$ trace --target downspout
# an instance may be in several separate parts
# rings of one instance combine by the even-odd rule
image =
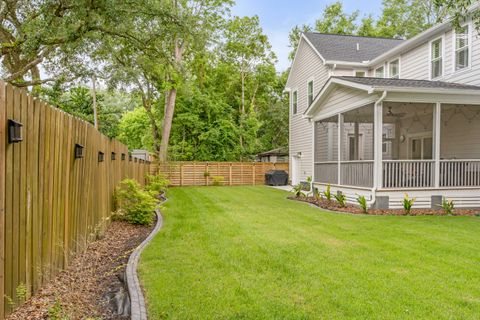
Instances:
[[[376,201],[376,190],[377,192],[376,186],[373,186],[372,190],[372,197],[370,201],[367,201],[367,203],[369,207],[375,203]],[[381,96],[374,104],[375,107],[379,104],[383,102],[387,95],[387,91],[385,89],[382,94]],[[378,150],[376,150],[376,146],[374,146],[375,153],[376,152],[378,152]],[[376,112],[375,108],[374,111],[375,112]],[[382,165],[381,162],[380,165]],[[376,172],[373,173],[376,174]]]

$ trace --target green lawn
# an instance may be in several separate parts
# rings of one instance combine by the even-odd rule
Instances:
[[[285,199],[288,193],[266,187],[201,187],[197,188],[174,188],[169,191],[169,199],[164,208],[164,227],[142,255],[139,271],[145,289],[150,319],[411,319],[480,319],[480,217],[409,217],[352,215],[323,212],[306,204]]]

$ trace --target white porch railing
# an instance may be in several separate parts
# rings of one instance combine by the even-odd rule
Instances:
[[[434,187],[434,172],[435,162],[432,160],[383,160],[383,188],[427,188]]]
[[[480,186],[480,160],[440,160],[440,187],[463,187]]]
[[[338,162],[336,161],[334,162],[316,162],[315,164],[314,177],[314,181],[317,182],[321,183],[338,184]]]
[[[345,161],[341,162],[341,179],[340,184],[343,185],[365,187],[372,188],[373,184],[374,160],[370,161]]]

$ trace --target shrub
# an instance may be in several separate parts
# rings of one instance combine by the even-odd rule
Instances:
[[[121,181],[115,192],[116,207],[117,211],[115,213],[114,218],[126,221],[133,224],[150,225],[153,220],[153,215],[157,202],[153,196],[148,192],[143,190],[136,180],[126,179]]]
[[[212,176],[212,182],[213,180],[212,185],[215,186],[219,186],[223,185],[224,181],[225,180],[223,176]]]
[[[449,201],[444,198],[442,202],[442,207],[445,213],[445,214],[450,215],[454,215],[454,204],[453,200]]]
[[[411,211],[411,207],[412,208],[415,201],[415,198],[410,199],[407,194],[406,193],[402,202],[403,207],[405,211],[405,214],[409,215]]]
[[[145,187],[145,190],[150,193],[154,197],[163,193],[166,191],[168,186],[170,182],[165,177],[163,174],[159,174],[155,175],[147,175],[146,177],[147,183]]]
[[[364,213],[368,213],[367,202],[366,197],[362,195],[357,197],[357,201],[363,212]]]
[[[312,192],[313,194],[313,196],[317,202],[321,202],[320,201],[322,197],[321,193],[319,192],[318,188],[316,188],[314,187]]]
[[[337,193],[339,194],[335,194],[334,196],[336,200],[340,206],[341,207],[345,207],[346,205],[346,198],[345,194],[341,193]]]
[[[293,187],[292,192],[294,193],[296,198],[305,197],[305,194],[303,192],[303,185],[300,183],[294,186]]]
[[[331,189],[330,185],[327,185],[327,189],[324,192],[325,198],[329,201],[333,200],[332,199],[332,196]]]

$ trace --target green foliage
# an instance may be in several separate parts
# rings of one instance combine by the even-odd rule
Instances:
[[[223,176],[212,176],[212,185],[215,186],[220,186],[224,184],[224,180],[225,180]]]
[[[148,192],[143,190],[136,180],[126,179],[121,181],[115,192],[116,206],[117,210],[114,216],[117,219],[129,222],[133,224],[150,225],[153,220],[153,215],[157,202],[153,196]]]
[[[367,201],[365,197],[365,196],[362,195],[357,197],[357,201],[359,205],[363,212],[364,213],[368,213],[368,208]]]
[[[304,192],[303,191],[303,186],[300,182],[299,184],[293,186],[291,193],[292,192],[293,192],[296,198],[304,197],[306,196]]]
[[[55,320],[68,320],[68,317],[66,316],[62,306],[59,299],[57,298],[56,298],[53,305],[49,307],[47,311],[48,315],[48,319]]]
[[[156,175],[147,175],[146,177],[147,183],[145,187],[145,190],[149,193],[154,197],[155,197],[165,192],[166,192],[167,188],[170,183],[170,181],[162,174],[160,173]]]
[[[16,293],[17,299],[19,299],[23,301],[26,300],[29,295],[29,290],[25,284],[24,283],[20,283],[17,287],[16,289]]]
[[[406,215],[409,215],[413,206],[414,202],[415,202],[415,198],[409,198],[408,194],[405,194],[404,198],[402,202],[403,207]]]
[[[135,149],[145,149],[150,151],[154,151],[153,146],[152,130],[149,118],[144,108],[138,107],[133,110],[124,113],[119,123],[118,128],[119,133],[117,139],[126,145],[127,145],[130,150]]]
[[[454,215],[454,204],[453,200],[448,201],[445,197],[442,202],[442,207],[445,213],[445,214],[450,215]]]
[[[346,198],[345,194],[341,193],[338,193],[334,195],[334,196],[336,200],[340,206],[341,207],[345,207],[346,205]]]
[[[333,200],[332,199],[331,187],[330,184],[329,184],[324,192],[324,195],[327,200],[329,201]]]

